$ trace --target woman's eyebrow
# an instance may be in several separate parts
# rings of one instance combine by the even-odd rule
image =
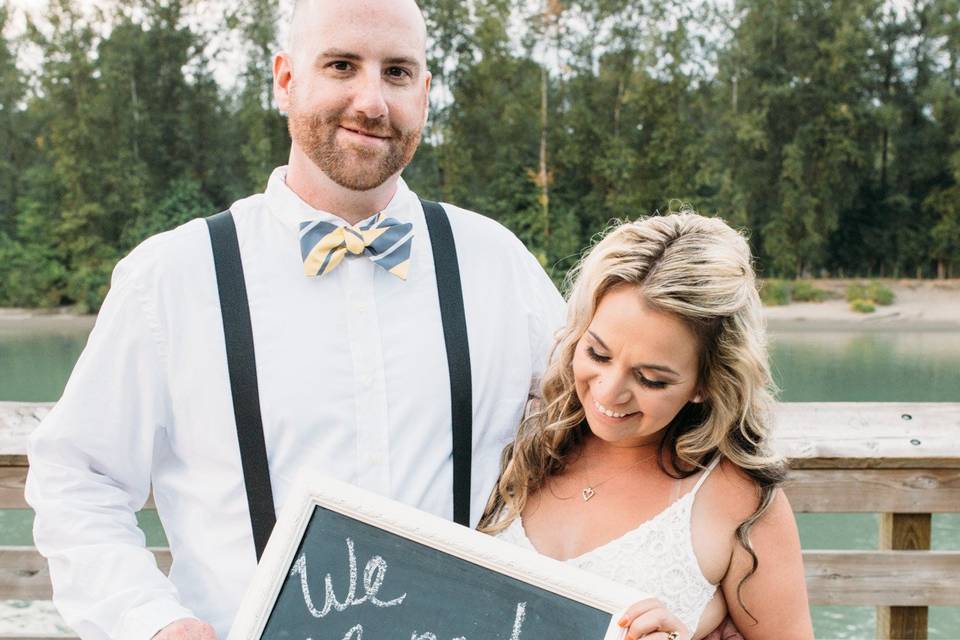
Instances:
[[[609,351],[609,348],[597,334],[590,330],[587,330],[587,332],[604,350]]]

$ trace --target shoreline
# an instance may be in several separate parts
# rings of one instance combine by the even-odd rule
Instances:
[[[862,279],[814,279],[807,282],[827,291],[829,298],[822,302],[795,302],[781,306],[764,306],[764,315],[770,333],[811,332],[960,332],[960,279],[942,280],[879,280],[895,293],[895,302],[888,306],[878,306],[875,312],[866,314],[851,311],[845,298],[846,287],[851,283],[868,282]],[[44,309],[0,308],[0,333],[41,332],[67,332],[90,331],[97,316],[90,314],[76,314],[69,308]]]
[[[821,302],[794,302],[788,305],[763,307],[769,330],[776,332],[807,331],[858,331],[871,332],[896,331],[960,332],[960,279],[942,280],[878,280],[893,291],[895,299],[892,305],[878,306],[873,313],[860,313],[851,311],[846,300],[846,289],[849,284],[869,282],[863,279],[814,279],[806,281],[826,291],[829,298]]]

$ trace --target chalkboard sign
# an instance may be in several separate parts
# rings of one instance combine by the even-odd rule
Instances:
[[[229,635],[229,640],[616,640],[624,633],[615,623],[622,609],[645,596],[631,589],[516,546],[331,479],[315,477],[306,481],[295,504],[288,504],[278,522]]]

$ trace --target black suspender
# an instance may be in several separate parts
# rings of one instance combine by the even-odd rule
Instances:
[[[207,218],[213,251],[223,324],[230,383],[243,471],[257,559],[259,561],[276,520],[260,409],[254,347],[248,302],[235,224],[232,213],[228,210]]]
[[[469,527],[472,456],[472,388],[471,366],[459,268],[454,239],[448,217],[440,204],[421,200],[423,206],[433,252],[434,263],[448,365],[451,397],[454,521]]]
[[[247,296],[234,220],[229,210],[207,218],[213,252],[223,322],[230,383],[243,471],[256,554],[259,561],[276,520],[259,401],[254,348]],[[422,201],[433,252],[450,381],[453,454],[453,487],[454,521],[469,527],[472,444],[472,379],[461,284],[455,244],[449,221],[442,207],[434,202]]]

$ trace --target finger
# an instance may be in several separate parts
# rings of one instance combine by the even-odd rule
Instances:
[[[666,610],[661,607],[644,612],[637,616],[630,625],[626,636],[626,640],[637,640],[664,629],[665,618],[667,614]]]
[[[684,624],[679,619],[664,608],[660,607],[647,612],[637,617],[631,625],[626,636],[628,640],[648,639],[657,640],[676,640],[680,639],[687,640],[689,634]],[[662,633],[662,638],[656,635]],[[676,637],[670,634],[677,633]]]
[[[688,640],[678,633],[677,637],[672,635],[671,636],[671,632],[663,631],[657,631],[650,634],[645,635],[640,638],[640,640]]]
[[[654,609],[663,608],[663,604],[656,598],[648,598],[634,603],[625,610],[618,623],[622,627],[629,627],[636,617]]]

